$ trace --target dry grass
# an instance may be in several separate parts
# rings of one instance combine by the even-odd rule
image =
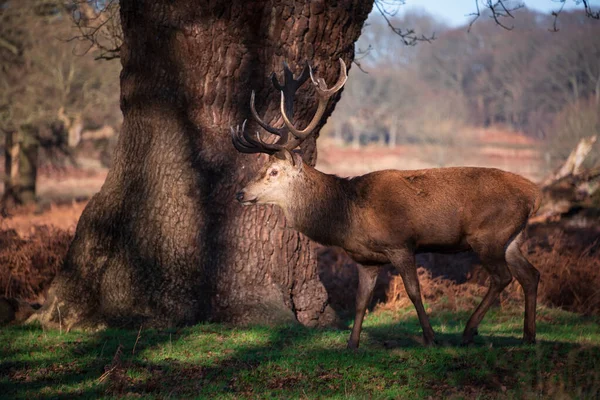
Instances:
[[[595,236],[586,236],[580,239],[579,234],[559,229],[555,229],[552,233],[545,237],[541,236],[533,236],[525,245],[528,258],[540,270],[541,278],[538,299],[543,303],[579,313],[586,314],[600,315],[600,235],[596,232]]]
[[[38,226],[33,228],[31,234],[25,238],[21,237],[14,229],[0,230],[0,286],[3,296],[9,298],[16,298],[30,302],[43,302],[46,290],[62,264],[73,236],[70,232],[46,226]]]
[[[46,206],[23,206],[10,210],[10,215],[5,218],[0,217],[0,230],[13,230],[17,232],[20,237],[25,238],[35,234],[37,228],[43,226],[48,226],[63,231],[74,232],[79,219],[87,203],[88,202],[71,202],[63,205],[49,204]]]
[[[22,300],[32,303],[43,303],[47,289],[62,264],[73,236],[77,222],[86,203],[72,203],[65,205],[50,205],[44,209],[34,206],[20,207],[10,210],[10,215],[4,218],[0,217],[0,296]]]

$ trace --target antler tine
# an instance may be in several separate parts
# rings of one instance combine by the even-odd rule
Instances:
[[[248,144],[241,138],[239,124],[234,130],[234,127],[230,127],[230,131],[231,135],[232,143],[236,150],[243,153],[253,153],[252,148],[248,146]]]
[[[316,113],[311,121],[305,129],[301,130],[296,129],[293,124],[289,119],[284,106],[285,97],[282,90],[280,108],[285,125],[294,136],[295,136],[296,140],[290,142],[290,146],[285,146],[289,149],[292,143],[297,142],[294,147],[296,146],[309,136],[319,123],[325,111],[329,98],[341,89],[344,85],[347,79],[347,73],[346,66],[343,60],[340,57],[340,75],[335,85],[330,89],[328,89],[325,81],[321,78],[314,79],[312,68],[309,67],[310,76],[319,97],[319,101]]]
[[[256,110],[255,105],[255,92],[252,90],[251,95],[250,105],[251,113],[255,121],[264,129],[270,133],[274,134],[281,137],[282,136],[287,135],[287,131],[283,128],[285,127],[280,128],[276,128],[265,123],[259,116]]]
[[[346,65],[342,58],[339,58],[340,66],[340,75],[337,82],[332,88],[328,89],[326,83],[323,78],[317,78],[316,80],[313,74],[312,68],[309,68],[311,80],[315,86],[315,88],[320,95],[328,99],[343,87],[347,79],[347,70]]]
[[[230,131],[233,145],[239,151],[243,153],[255,153],[256,149],[244,138],[243,134],[245,127],[246,121],[244,121],[242,125],[241,130],[238,124],[234,130],[234,127],[230,127]]]
[[[239,151],[245,153],[264,153],[272,155],[286,148],[282,145],[277,143],[269,144],[271,143],[265,143],[260,137],[258,132],[255,132],[255,138],[248,134],[245,129],[246,121],[244,121],[240,130],[239,124],[235,130],[232,126],[230,130],[234,147]]]
[[[272,151],[279,151],[285,149],[285,146],[289,139],[289,129],[285,126],[278,128],[272,126],[264,122],[257,113],[255,105],[255,93],[253,90],[251,94],[250,106],[252,117],[261,127],[270,133],[280,137],[276,143],[270,144],[263,141],[257,133],[257,140],[246,134],[238,135],[240,138],[244,138],[247,145],[254,147],[261,147],[270,149]],[[294,75],[285,61],[283,63],[283,73],[284,85],[280,84],[275,73],[271,74],[271,79],[275,88],[285,94],[285,108],[288,113],[293,114],[293,102],[295,93],[298,89],[310,76],[310,66],[306,63],[298,79],[294,79]]]
[[[271,74],[271,79],[274,87],[285,94],[285,109],[287,114],[293,114],[293,102],[295,94],[299,87],[303,85],[310,76],[310,67],[307,61],[298,79],[294,79],[293,74],[285,60],[283,63],[284,73],[284,85],[280,84],[275,74]]]

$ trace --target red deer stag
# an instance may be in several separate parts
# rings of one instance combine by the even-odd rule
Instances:
[[[270,157],[261,173],[235,196],[243,205],[260,204],[273,204],[281,207],[289,224],[313,240],[323,244],[342,247],[358,264],[359,280],[354,324],[348,343],[348,348],[357,348],[364,315],[371,298],[380,266],[391,262],[400,273],[408,295],[416,309],[426,345],[434,344],[434,334],[422,302],[414,255],[421,252],[451,253],[474,250],[491,276],[489,290],[470,318],[463,333],[463,343],[471,343],[482,318],[514,276],[523,287],[525,300],[524,342],[535,342],[536,328],[536,301],[539,273],[522,254],[519,248],[528,219],[539,208],[540,192],[535,184],[518,175],[491,168],[460,167],[403,171],[395,170],[379,171],[348,179],[322,173],[303,162],[302,158],[293,150],[314,131],[324,113],[329,98],[342,88],[347,78],[345,63],[340,59],[341,71],[338,82],[329,90],[323,79],[316,79],[308,64],[297,81],[285,64],[285,82],[282,87],[273,75],[274,86],[281,91],[281,113],[284,125],[279,129],[263,122],[255,110],[253,91],[250,104],[252,117],[263,129],[279,137],[274,143],[263,140],[257,131],[254,136],[245,132],[245,124],[231,131],[234,147],[242,153],[267,153]],[[298,130],[289,119],[293,114],[293,99],[296,91],[310,76],[318,97],[318,109],[306,129]]]

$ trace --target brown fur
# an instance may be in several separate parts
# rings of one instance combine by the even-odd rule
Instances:
[[[355,324],[348,345],[351,349],[358,347],[362,320],[372,294],[378,270],[381,265],[391,263],[399,270],[407,291],[417,310],[426,344],[434,343],[434,335],[422,304],[414,257],[419,252],[456,252],[473,250],[480,256],[491,277],[490,290],[470,319],[463,335],[464,342],[471,342],[479,323],[493,302],[514,276],[524,287],[526,305],[524,339],[532,343],[535,339],[535,303],[539,273],[520,253],[521,234],[529,217],[537,211],[541,196],[537,186],[523,177],[496,169],[464,167],[405,171],[390,170],[380,171],[349,179],[324,174],[301,162],[296,163],[271,157],[271,161],[260,176],[237,196],[244,203],[266,203],[279,205],[293,227],[319,243],[342,247],[360,265]],[[274,168],[278,174],[272,176]]]

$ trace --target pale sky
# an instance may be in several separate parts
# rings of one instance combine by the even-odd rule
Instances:
[[[467,15],[476,11],[475,0],[405,0],[405,5],[400,7],[400,13],[413,9],[423,9],[452,26],[457,26],[468,23],[472,17],[468,17]],[[523,0],[516,3],[523,3],[529,8],[545,13],[550,14],[552,10],[556,10],[560,8],[560,3],[554,0]],[[577,5],[575,0],[566,0],[565,9],[571,9],[575,7],[583,8],[583,4]],[[589,3],[595,11],[600,8],[600,0],[591,0]]]

